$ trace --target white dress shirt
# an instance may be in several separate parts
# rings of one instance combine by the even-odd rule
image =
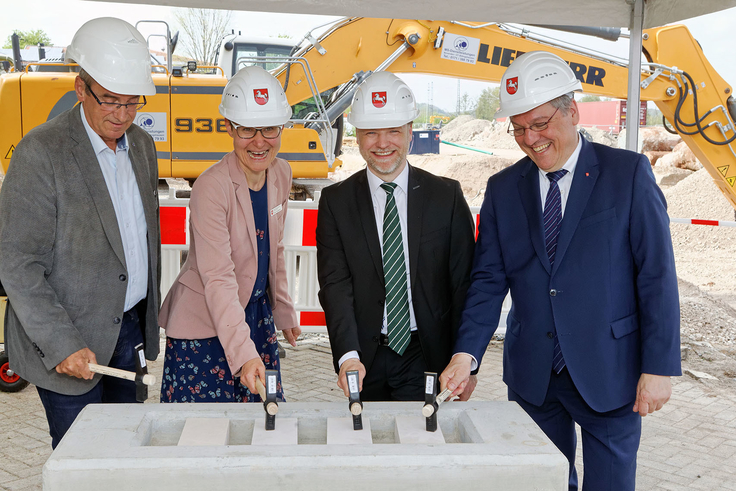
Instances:
[[[88,124],[83,105],[80,109],[82,121],[93,148],[104,177],[116,216],[124,249],[127,277],[126,293],[124,310],[128,311],[147,296],[148,282],[148,262],[147,227],[140,192],[128,153],[129,149],[126,134],[118,140],[116,150],[112,150]]]
[[[393,181],[397,186],[393,193],[400,221],[406,269],[406,276],[410,317],[410,327],[412,332],[418,329],[412,303],[411,280],[409,264],[408,234],[407,213],[408,183],[409,168],[408,163],[403,170]],[[386,191],[379,186],[385,182],[368,167],[366,172],[381,249],[383,254],[383,222],[387,198]],[[359,358],[357,351],[350,351],[342,356],[338,361],[339,366],[348,359]],[[386,311],[386,306],[384,301],[384,310],[381,330],[381,334],[387,334]]]

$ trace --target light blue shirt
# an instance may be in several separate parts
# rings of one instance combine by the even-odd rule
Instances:
[[[566,204],[571,188],[575,170],[582,147],[582,136],[578,133],[578,142],[576,148],[561,169],[569,171],[564,176],[557,181],[561,196],[561,213],[564,218]],[[551,184],[549,180],[546,176],[548,173],[538,168],[539,176],[540,192],[542,207],[544,208],[545,201]]]
[[[93,148],[104,177],[117,219],[124,250],[127,275],[127,284],[124,310],[128,311],[146,297],[148,285],[148,262],[147,227],[140,193],[128,151],[127,135],[118,140],[116,150],[112,150],[88,124],[83,105],[80,109],[83,124]],[[100,271],[100,274],[109,273]]]

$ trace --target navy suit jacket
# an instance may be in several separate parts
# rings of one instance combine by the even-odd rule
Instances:
[[[550,381],[553,352],[553,332],[556,327],[562,352],[570,375],[582,397],[597,412],[609,411],[634,402],[639,374],[680,375],[679,302],[675,266],[665,199],[657,186],[648,160],[643,155],[588,142],[584,139],[561,225],[554,267],[550,266],[544,243],[538,167],[527,157],[489,179],[481,212],[471,283],[454,352],[472,353],[479,362],[498,323],[502,302],[510,288],[513,304],[508,317],[504,346],[503,377],[506,384],[528,402],[542,405]]]

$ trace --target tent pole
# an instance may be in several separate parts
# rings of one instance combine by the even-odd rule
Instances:
[[[626,123],[626,148],[636,152],[638,148],[639,113],[640,99],[641,64],[642,50],[643,12],[644,0],[635,0],[633,7],[630,31],[629,64],[627,112]]]

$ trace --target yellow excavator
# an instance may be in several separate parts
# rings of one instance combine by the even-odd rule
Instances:
[[[529,28],[496,23],[360,18],[338,20],[316,38],[309,32],[285,58],[291,61],[272,70],[285,87],[286,95],[300,117],[284,134],[281,155],[291,162],[295,177],[322,178],[341,163],[335,157],[339,152],[340,132],[336,130],[357,86],[373,71],[432,74],[498,83],[507,66],[521,53],[539,49],[556,53],[569,63],[587,93],[622,99],[627,97],[628,61],[577,47],[564,46],[546,36],[538,36]],[[736,209],[736,162],[734,122],[736,104],[731,96],[731,87],[717,74],[686,27],[678,25],[643,30],[644,61],[641,68],[641,99],[657,103],[671,131],[679,133],[713,178],[715,183]],[[217,108],[231,66],[242,66],[232,53],[238,53],[238,40],[230,37],[222,42],[221,52],[228,65],[206,74],[181,68],[153,74],[157,92],[135,121],[153,135],[158,150],[160,177],[194,178],[232,148]],[[0,158],[6,171],[14,147],[27,131],[71,106],[77,100],[72,89],[74,73],[34,72],[26,68],[25,72],[0,75]],[[594,32],[614,40],[618,30],[607,29]],[[279,60],[265,56],[254,56],[260,62]]]
[[[340,101],[327,106],[328,116],[344,112],[356,87],[368,74],[367,70],[388,70],[398,73],[422,73],[493,82],[499,82],[505,70],[518,55],[533,50],[543,50],[555,53],[568,62],[587,93],[622,99],[627,97],[628,61],[579,48],[564,47],[547,36],[537,35],[528,28],[496,23],[487,23],[361,18],[349,18],[336,23],[313,44],[295,54],[307,60],[312,74],[320,87],[339,87],[333,98]],[[643,30],[643,52],[645,59],[641,71],[641,100],[654,102],[661,111],[670,131],[678,133],[709,172],[715,183],[736,209],[736,154],[734,150],[736,109],[731,86],[720,77],[705,57],[700,46],[684,25],[675,25]],[[294,67],[282,67],[277,73],[291,102],[307,97],[302,82],[306,76]],[[582,28],[579,32],[615,40],[620,33],[617,29]]]

